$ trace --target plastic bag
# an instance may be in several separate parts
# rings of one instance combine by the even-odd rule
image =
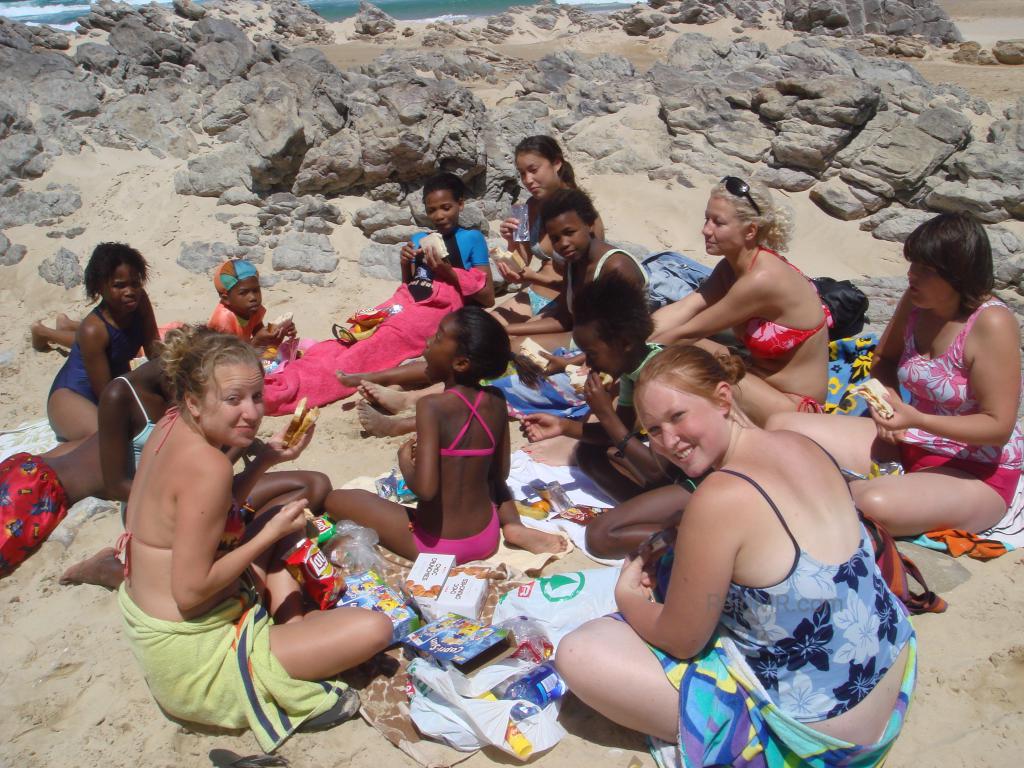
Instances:
[[[378,534],[372,529],[361,526],[349,520],[343,520],[335,525],[334,534],[322,547],[332,562],[348,575],[374,570],[380,572],[383,567],[383,563],[375,548],[379,540]]]
[[[614,596],[614,590],[621,568],[601,568],[568,573],[555,574],[529,582],[502,596],[495,610],[492,621],[495,625],[520,616],[527,616],[540,624],[556,648],[562,637],[586,622],[615,612],[617,608]]]
[[[463,697],[456,691],[449,673],[423,659],[416,659],[409,666],[408,671],[415,691],[410,702],[410,716],[417,728],[426,736],[438,739],[460,751],[471,751],[490,745],[522,760],[553,747],[566,733],[557,720],[561,701],[555,702],[531,716],[514,723],[510,715],[518,701]]]

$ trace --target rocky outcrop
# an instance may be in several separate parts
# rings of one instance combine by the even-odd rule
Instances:
[[[959,32],[946,13],[932,0],[784,0],[784,19],[787,25],[795,30],[821,34],[849,36],[867,34],[898,35],[920,35],[937,43],[958,42],[961,38]]]
[[[395,38],[396,20],[377,7],[363,0],[354,19],[354,29],[357,36],[369,38],[374,38],[384,35]]]

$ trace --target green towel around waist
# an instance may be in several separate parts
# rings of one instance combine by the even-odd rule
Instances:
[[[269,630],[273,622],[263,605],[241,595],[229,598],[201,618],[179,622],[151,618],[136,605],[122,584],[117,594],[128,640],[157,702],[170,716],[185,721],[227,728],[251,728],[264,752],[275,751],[304,720],[323,713],[334,705],[345,684],[334,681],[310,682],[291,678],[270,651]]]

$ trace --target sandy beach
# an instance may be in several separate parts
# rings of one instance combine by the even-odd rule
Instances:
[[[201,734],[181,727],[162,716],[125,641],[114,595],[94,586],[62,587],[57,580],[66,567],[116,540],[121,519],[112,509],[84,522],[68,546],[52,540],[0,585],[0,644],[7,662],[0,672],[0,765],[22,768],[210,766],[210,750],[227,749],[245,755],[259,751],[251,734]],[[1024,624],[1019,589],[1024,582],[1024,553],[1014,552],[986,564],[913,549],[912,555],[950,606],[946,613],[915,618],[920,644],[919,682],[906,727],[887,763],[894,768],[970,765],[985,768],[1018,765],[1024,722]],[[82,235],[58,242],[85,258],[98,241],[130,242],[146,256],[153,270],[148,289],[160,321],[205,321],[217,300],[209,281],[176,264],[182,241],[235,241],[230,222],[218,219],[217,198],[177,195],[172,179],[184,160],[88,143],[79,155],[63,154],[42,178],[22,182],[25,189],[44,190],[48,184],[76,184],[83,206],[62,221],[61,229],[83,227]],[[45,417],[45,396],[63,356],[32,351],[27,328],[32,320],[51,322],[59,311],[78,318],[91,309],[80,289],[66,290],[38,279],[38,264],[57,249],[47,227],[24,225],[4,230],[11,241],[27,246],[29,254],[16,266],[0,267],[0,324],[10,330],[0,345],[0,427],[7,429]],[[692,188],[638,174],[596,174],[583,171],[581,183],[593,196],[612,238],[659,250],[672,248],[710,263],[699,231],[710,175],[695,180]],[[390,295],[395,284],[359,275],[359,253],[367,242],[351,215],[370,201],[359,196],[332,197],[345,219],[328,237],[341,259],[330,288],[282,280],[262,292],[269,314],[292,310],[301,337],[329,338],[331,324]],[[797,222],[790,259],[808,274],[841,278],[904,275],[901,245],[872,238],[854,222],[827,217],[802,191],[787,194]],[[300,461],[302,467],[327,473],[337,487],[356,476],[382,473],[392,468],[400,439],[361,438],[353,398],[323,409],[315,440]],[[615,726],[570,697],[560,719],[570,734],[556,747],[529,764],[553,768],[586,765],[601,768],[653,767],[640,735]],[[364,722],[357,720],[322,734],[296,735],[279,752],[294,766],[400,767],[417,765]],[[530,61],[568,47],[588,53],[611,52],[628,57],[641,72],[663,57],[676,36],[649,40],[603,30],[566,37],[533,27],[492,48],[500,55]],[[1002,110],[1024,94],[1024,67],[989,67],[955,64],[948,45],[910,63],[929,79],[956,83]],[[1024,38],[1024,4],[1018,0],[946,0],[942,2],[965,36],[986,45],[1011,37]],[[368,63],[389,46],[414,50],[425,31],[413,23],[414,34],[387,44],[348,40],[353,30],[350,21],[331,24],[338,43],[321,48],[330,61],[342,69]],[[471,86],[486,105],[501,105],[517,98],[517,73],[502,72],[496,81]],[[658,122],[657,100],[626,105],[615,118],[633,126]],[[773,29],[748,31],[751,38],[775,48],[794,38],[792,33]],[[473,767],[516,764],[498,751],[487,750],[461,763]],[[734,23],[722,21],[691,29],[727,41]],[[562,571],[593,566],[578,551],[556,565]],[[1024,222],[1011,220],[1003,225],[1024,239]],[[277,430],[282,420],[267,418],[261,433]],[[992,116],[973,116],[979,130],[991,123]]]

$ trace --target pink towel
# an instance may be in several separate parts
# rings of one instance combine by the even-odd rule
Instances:
[[[445,315],[462,307],[465,298],[479,291],[486,284],[486,275],[480,270],[456,270],[458,287],[442,281],[434,281],[432,295],[419,303],[415,302],[404,283],[378,309],[400,303],[403,309],[383,322],[370,337],[351,345],[344,345],[333,339],[315,344],[299,359],[291,362],[281,371],[268,375],[265,379],[264,401],[267,415],[292,414],[298,401],[305,396],[308,406],[321,406],[354,394],[355,388],[342,386],[335,374],[340,370],[349,373],[373,372],[388,369],[423,353],[427,339],[434,333]]]

